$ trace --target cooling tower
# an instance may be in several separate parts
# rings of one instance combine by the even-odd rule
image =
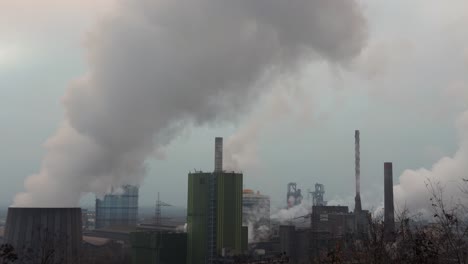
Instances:
[[[23,208],[9,207],[5,231],[4,242],[12,245],[19,255],[20,259],[31,259],[39,262],[48,257],[52,260],[46,263],[62,263],[66,264],[79,263],[80,251],[82,240],[82,223],[81,208]]]

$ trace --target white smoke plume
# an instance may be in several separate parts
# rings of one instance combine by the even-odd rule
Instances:
[[[394,186],[394,193],[396,208],[402,210],[405,208],[414,213],[420,213],[424,216],[431,215],[430,193],[425,183],[431,183],[435,185],[439,184],[443,189],[443,198],[446,205],[450,207],[458,203],[464,204],[468,204],[468,197],[462,193],[461,188],[462,180],[468,178],[468,110],[458,118],[457,125],[459,136],[459,150],[451,157],[444,157],[434,164],[431,169],[422,168],[418,170],[407,170],[400,176],[398,185]]]
[[[345,64],[360,52],[366,40],[366,22],[356,1],[346,0],[237,0],[193,0],[189,1],[171,0],[120,0],[114,13],[101,21],[89,34],[86,41],[88,72],[69,87],[64,98],[65,116],[62,125],[46,144],[46,153],[40,171],[25,180],[25,192],[18,194],[13,204],[17,206],[77,206],[81,196],[87,193],[104,193],[112,186],[140,183],[145,173],[145,161],[169,143],[187,125],[199,126],[220,121],[229,122],[236,120],[239,114],[249,111],[250,107],[269,86],[259,80],[274,80],[295,72],[312,59],[323,59],[335,64]]]
[[[242,209],[243,215],[242,219],[243,225],[248,227],[248,238],[249,242],[255,242],[264,241],[268,240],[270,233],[270,199],[268,196],[262,195],[258,192],[256,194],[252,191],[253,192],[244,191],[243,196],[243,207]]]
[[[271,215],[271,219],[279,221],[280,223],[289,224],[294,224],[301,219],[302,219],[310,214],[312,206],[306,202],[303,202],[290,208],[288,208],[280,209]]]

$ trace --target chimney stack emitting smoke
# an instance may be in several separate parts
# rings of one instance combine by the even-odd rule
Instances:
[[[387,240],[392,240],[393,235],[395,231],[394,212],[393,184],[393,166],[391,162],[385,162],[384,165],[384,229],[385,235]]]
[[[355,130],[355,182],[356,186],[355,207],[355,212],[360,212],[362,209],[360,193],[360,132],[359,130]]]
[[[215,162],[214,171],[217,172],[222,172],[223,168],[223,138],[221,137],[216,137],[215,140]]]

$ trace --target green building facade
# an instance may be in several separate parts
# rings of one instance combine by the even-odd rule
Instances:
[[[210,252],[214,255],[230,254],[235,255],[243,252],[245,246],[243,242],[242,217],[242,197],[243,175],[239,173],[229,172],[221,172],[209,173],[197,172],[188,174],[188,195],[187,218],[187,264],[204,264],[209,262]]]
[[[207,256],[208,223],[209,205],[209,184],[212,173],[201,173],[190,173],[188,176],[188,193],[187,216],[187,264],[204,264]]]
[[[187,246],[187,234],[183,233],[146,232],[139,231],[141,232],[134,232],[130,233],[131,251],[133,264],[180,264],[186,262],[187,252],[186,248]]]
[[[216,249],[217,253],[221,256],[223,247],[224,248],[234,254],[242,254],[242,195],[243,179],[242,174],[221,172],[215,174],[217,177],[217,216]]]

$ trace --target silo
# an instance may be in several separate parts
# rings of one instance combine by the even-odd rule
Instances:
[[[82,238],[82,221],[81,208],[29,208],[9,207],[5,231],[4,242],[10,244],[14,247],[20,258],[20,263],[41,263],[44,259],[49,259],[48,263],[62,263],[66,264],[79,263]]]

